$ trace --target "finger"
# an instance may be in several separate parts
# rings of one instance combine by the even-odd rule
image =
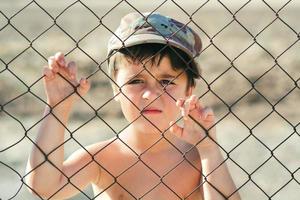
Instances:
[[[196,109],[200,112],[201,118],[201,119],[205,119],[205,115],[204,117],[205,111],[207,108],[205,107],[204,106],[198,99],[195,104]]]
[[[59,67],[55,61],[55,60],[54,56],[50,56],[52,57],[49,57],[48,61],[48,65],[51,70],[55,73],[57,73],[59,71]]]
[[[81,78],[81,80],[79,82],[78,93],[82,96],[83,96],[89,91],[90,87],[90,82],[85,78]]]
[[[182,115],[184,119],[185,120],[189,119],[188,118],[189,113],[192,100],[192,96],[190,97],[185,101],[183,106]]]
[[[200,100],[198,105],[200,110],[201,109],[203,112],[206,108],[206,106],[202,103],[201,104]]]
[[[72,80],[73,80],[77,78],[76,75],[77,77],[77,67],[75,62],[71,61],[72,62],[69,62],[67,67],[68,71],[68,74],[71,79]]]
[[[55,57],[55,61],[62,67],[65,67],[66,65],[65,57],[63,53],[59,52],[57,52],[54,57]]]
[[[184,103],[184,99],[181,98],[177,100],[176,103],[176,104],[178,107],[182,107]]]
[[[182,98],[178,99],[176,102],[176,106],[178,106],[180,110],[181,115],[184,116],[184,106],[185,100]]]
[[[212,109],[208,107],[207,109],[206,107],[203,114],[204,120],[209,121],[213,121],[214,119],[214,113]]]
[[[198,99],[196,95],[192,95],[190,98],[190,104],[189,111],[193,110],[197,108],[197,105]]]
[[[170,132],[174,134],[176,137],[181,138],[183,134],[183,128],[179,126],[175,123],[172,121],[169,123],[170,128]]]
[[[48,66],[45,66],[43,70],[43,75],[45,75],[45,80],[49,81],[49,80],[53,79],[55,74],[53,72]]]

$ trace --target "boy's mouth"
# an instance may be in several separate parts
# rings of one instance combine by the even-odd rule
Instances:
[[[147,108],[145,109],[144,109],[140,112],[143,114],[158,114],[162,113],[162,110],[161,110],[154,108]]]

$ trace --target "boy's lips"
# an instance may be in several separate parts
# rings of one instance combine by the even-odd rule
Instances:
[[[141,111],[143,114],[158,114],[162,113],[162,110],[161,110],[154,108],[148,108]]]

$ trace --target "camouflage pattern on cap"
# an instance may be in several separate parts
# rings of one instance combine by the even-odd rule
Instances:
[[[202,47],[202,43],[200,38],[197,33],[193,31],[190,27],[178,21],[167,16],[164,16],[158,13],[143,13],[144,16],[138,13],[129,13],[121,19],[120,25],[117,29],[114,34],[110,39],[108,43],[108,56],[114,51],[124,47],[128,47],[140,44],[149,43],[157,43],[168,44],[174,47],[177,47],[185,52],[192,58],[196,57],[200,52]]]

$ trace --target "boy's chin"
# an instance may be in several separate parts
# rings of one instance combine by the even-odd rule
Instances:
[[[147,134],[160,134],[160,135],[164,133],[169,127],[168,128],[168,124],[164,124],[155,122],[148,119],[140,119],[136,121],[135,126],[139,128],[138,129],[146,133]]]

